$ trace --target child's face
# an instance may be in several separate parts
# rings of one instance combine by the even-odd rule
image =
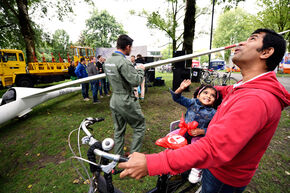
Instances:
[[[216,97],[216,91],[214,89],[210,88],[205,88],[207,89],[204,89],[201,93],[197,95],[197,99],[199,99],[199,100],[202,104],[206,106],[210,106],[213,105],[214,101],[215,103]]]

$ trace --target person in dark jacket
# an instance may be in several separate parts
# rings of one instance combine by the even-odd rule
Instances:
[[[107,87],[108,89],[106,82],[106,78],[104,78],[100,80],[99,83],[99,89],[101,99],[103,96],[103,88],[104,90],[104,94],[107,96],[111,96],[108,94],[108,90]],[[97,62],[97,66],[99,74],[100,74],[104,73],[104,69],[103,66],[105,59],[106,58],[104,58],[100,55],[97,56],[98,61]]]
[[[76,74],[75,73],[75,66],[73,61],[70,61],[70,66],[68,68],[68,73],[70,76],[71,80],[76,80],[77,78]]]
[[[100,80],[93,80],[91,81],[90,81],[92,93],[93,95],[93,104],[99,103],[98,97],[99,81]],[[87,70],[88,68],[88,76],[93,76],[98,74],[98,71],[96,65],[96,58],[94,57],[89,58],[91,59],[89,64],[88,65]]]
[[[75,73],[78,78],[79,79],[88,77],[87,67],[85,63],[85,58],[81,58],[79,63],[77,67],[76,68]],[[81,84],[82,88],[82,93],[84,100],[85,101],[89,101],[89,96],[88,92],[89,88],[89,83],[83,83]]]
[[[142,82],[138,87],[137,92],[135,92],[135,95],[138,99],[139,97],[140,102],[144,102],[145,92],[145,80],[146,76],[145,76]],[[135,66],[137,66],[141,64],[145,64],[145,61],[141,54],[137,54],[137,59],[135,61]],[[139,96],[140,93],[140,98]]]

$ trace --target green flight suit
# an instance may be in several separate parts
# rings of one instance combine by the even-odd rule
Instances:
[[[117,154],[124,155],[124,139],[126,128],[127,123],[134,129],[133,138],[131,146],[130,153],[139,152],[141,148],[143,138],[146,130],[145,125],[145,119],[143,114],[138,100],[134,94],[134,88],[141,84],[144,77],[144,70],[140,69],[136,69],[130,61],[126,59],[124,55],[120,53],[113,53],[111,58],[107,60],[104,66],[104,70],[112,88],[113,93],[110,102],[110,106],[114,123],[114,127],[115,153]]]

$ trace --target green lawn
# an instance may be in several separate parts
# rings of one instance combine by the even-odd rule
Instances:
[[[22,193],[26,192],[35,193],[82,193],[87,192],[88,186],[83,184],[82,180],[76,184],[72,182],[79,177],[72,166],[69,159],[72,155],[67,144],[67,137],[72,130],[77,128],[83,119],[87,117],[104,117],[106,121],[96,124],[94,127],[93,133],[96,138],[101,140],[107,137],[113,137],[113,124],[109,107],[109,97],[102,98],[100,104],[94,105],[90,102],[83,102],[80,91],[62,96],[39,105],[31,112],[27,118],[22,120],[14,119],[0,126],[0,193]],[[280,192],[282,193],[289,192],[290,186],[289,174],[290,170],[289,159],[289,149],[290,107],[283,111],[281,120],[278,128],[267,151],[262,160],[260,166],[255,175],[246,192],[276,193]],[[154,153],[164,149],[154,144],[157,139],[167,134],[169,129],[169,123],[180,118],[182,112],[187,110],[172,101],[171,96],[168,90],[172,85],[172,74],[164,73],[157,73],[156,76],[162,76],[166,81],[166,86],[162,87],[150,87],[145,97],[145,102],[141,104],[146,120],[147,130],[145,136],[142,152]],[[147,191],[155,185],[157,177],[146,177],[138,181],[131,179],[121,179],[117,176],[114,176],[114,183],[117,187],[125,192],[136,193]],[[129,151],[132,133],[132,129],[128,127],[126,135],[126,151]],[[72,134],[72,144],[75,150],[77,146],[77,133]],[[193,90],[199,85],[196,83],[191,86],[190,92],[185,93],[185,96],[191,97]],[[86,155],[87,146],[82,146],[82,155]],[[74,160],[74,164],[79,167],[78,162]]]

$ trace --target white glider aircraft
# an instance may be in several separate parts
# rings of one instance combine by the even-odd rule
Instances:
[[[17,87],[13,87],[7,90],[7,92],[3,94],[3,96],[0,100],[0,124],[5,122],[16,117],[22,117],[28,113],[31,112],[33,107],[50,99],[69,93],[80,90],[82,87],[69,87],[94,80],[105,78],[106,74],[101,74],[93,76],[76,80],[45,88],[31,88]],[[196,54],[190,54],[168,59],[154,62],[150,63],[144,65],[146,69],[149,68],[155,67],[166,64],[171,63],[187,60],[196,57],[216,52],[235,47],[237,46],[235,43],[234,45],[213,49],[209,51],[203,52]]]

